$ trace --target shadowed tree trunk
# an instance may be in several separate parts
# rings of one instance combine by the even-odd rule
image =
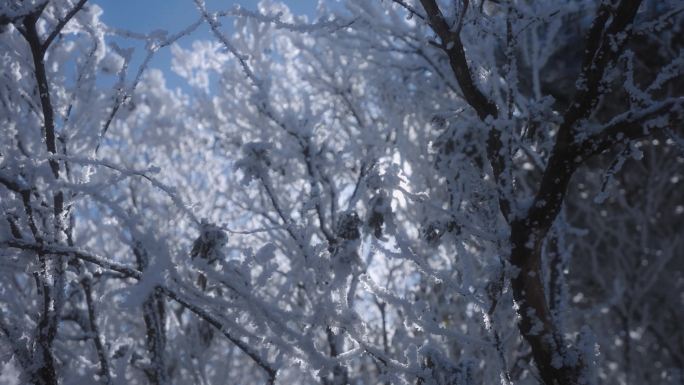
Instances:
[[[510,197],[499,194],[500,211],[510,224],[510,262],[516,269],[515,276],[511,280],[514,298],[518,305],[519,325],[520,332],[531,347],[534,360],[544,383],[548,385],[559,384],[568,385],[580,383],[584,364],[580,355],[568,348],[551,315],[542,279],[541,263],[543,242],[560,211],[572,175],[580,164],[597,150],[615,145],[618,132],[627,138],[637,134],[626,126],[616,128],[614,133],[606,131],[597,137],[591,137],[577,143],[574,132],[577,122],[588,117],[594,110],[603,91],[600,88],[606,67],[614,62],[620,50],[627,42],[630,33],[624,33],[632,23],[640,4],[641,0],[622,0],[614,7],[607,2],[601,4],[586,40],[585,55],[581,72],[578,78],[585,83],[579,86],[558,130],[555,143],[530,209],[521,216],[512,215]],[[420,0],[430,25],[441,41],[440,46],[446,55],[465,99],[483,122],[487,123],[489,119],[497,119],[499,114],[496,104],[480,91],[468,66],[459,28],[448,24],[435,0]],[[487,151],[497,185],[513,183],[504,179],[506,165],[502,151],[503,146],[497,129],[491,128],[487,145]],[[468,1],[464,0],[461,13],[465,13],[468,8]]]

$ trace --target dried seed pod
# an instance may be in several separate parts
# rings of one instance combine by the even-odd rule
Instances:
[[[342,214],[338,222],[337,231],[337,236],[343,239],[350,240],[355,240],[360,238],[360,233],[359,228],[361,221],[358,216],[357,212],[351,211],[353,212],[347,212]]]
[[[221,257],[221,249],[225,244],[227,242],[228,238],[224,230],[217,226],[207,222],[203,221],[200,225],[200,236],[194,241],[191,253],[191,257],[205,259],[209,265],[215,262]]]

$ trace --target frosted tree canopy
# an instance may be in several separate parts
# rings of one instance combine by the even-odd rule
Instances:
[[[85,0],[5,0],[0,3],[0,384],[175,384],[470,385],[681,384],[684,380],[684,76],[684,3],[671,0],[322,0],[305,16],[292,11],[285,2],[266,0],[242,6],[186,0],[195,10],[190,23],[163,31],[149,18],[149,31],[126,30],[102,22],[109,9]],[[156,65],[162,53],[170,57],[164,70]]]

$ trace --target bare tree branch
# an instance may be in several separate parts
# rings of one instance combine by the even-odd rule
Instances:
[[[41,45],[41,51],[45,53],[50,46],[52,42],[59,34],[66,25],[83,7],[88,0],[79,0],[79,2],[60,20],[55,28]]]
[[[495,103],[486,96],[477,86],[467,61],[463,44],[460,37],[460,30],[451,30],[435,0],[420,0],[427,14],[430,25],[441,41],[440,47],[448,56],[450,65],[466,101],[476,112],[479,118],[484,122],[490,119],[498,119],[498,109]],[[505,167],[505,160],[501,151],[503,147],[500,137],[500,133],[494,128],[490,128],[487,144],[487,152],[497,185],[501,182],[501,177]],[[511,208],[507,198],[499,193],[499,204],[504,217],[508,218]]]

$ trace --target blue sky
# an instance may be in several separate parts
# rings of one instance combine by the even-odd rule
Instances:
[[[195,21],[199,16],[193,0],[92,0],[92,3],[99,5],[104,11],[102,19],[107,25],[132,31],[144,33],[163,28],[173,34]],[[182,80],[170,72],[171,55],[168,47],[157,53],[151,64],[151,67],[162,69],[170,87],[183,87]],[[285,0],[284,3],[297,15],[307,14],[311,20],[314,17],[318,0]],[[237,4],[252,10],[257,8],[258,0],[206,0],[208,8],[214,10],[231,8]],[[188,37],[181,39],[178,43],[184,47],[189,47],[192,41],[201,39],[205,40],[213,38],[207,27],[203,26]],[[131,41],[124,42],[117,40],[120,45],[136,47],[133,63],[135,69],[140,62],[144,54],[142,45]],[[230,22],[223,25],[229,26]]]

